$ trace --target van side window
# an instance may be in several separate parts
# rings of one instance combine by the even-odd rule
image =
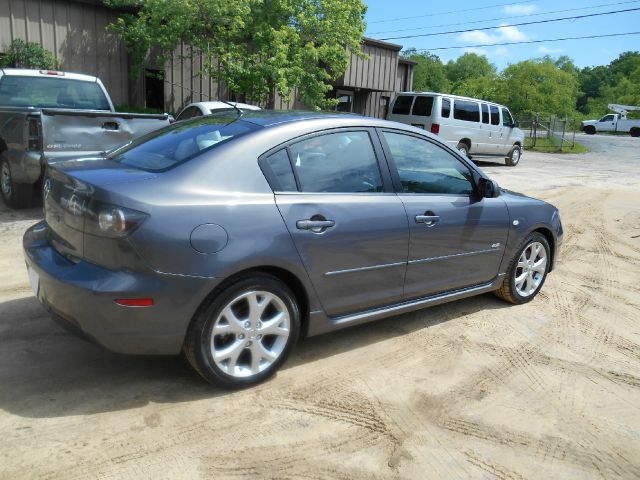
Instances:
[[[503,125],[503,126],[510,127],[512,127],[514,123],[513,119],[510,113],[507,109],[503,108],[502,107]]]
[[[454,104],[454,117],[455,119],[473,122],[480,122],[480,113],[479,104],[475,102],[460,100],[455,99]]]
[[[433,97],[425,96],[417,96],[413,106],[412,113],[413,115],[426,116],[431,116],[433,104]]]
[[[482,113],[482,123],[485,124],[489,124],[490,122],[489,111],[489,107],[488,105],[483,103],[482,105],[481,103]]]
[[[451,111],[451,100],[447,98],[442,98],[441,116],[444,118],[449,118]]]
[[[394,114],[409,115],[412,103],[413,103],[414,96],[402,95],[404,96],[398,96],[395,101],[392,112]]]
[[[494,125],[499,125],[500,123],[500,119],[499,110],[497,106],[492,105],[490,106],[491,116],[491,124]]]

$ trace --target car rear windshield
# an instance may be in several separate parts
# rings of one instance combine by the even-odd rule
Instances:
[[[0,80],[0,105],[16,107],[57,108],[91,110],[111,110],[110,105],[102,89],[98,83],[88,81],[74,80],[62,77],[37,77],[5,75]]]
[[[106,158],[125,165],[143,170],[156,172],[170,169],[220,145],[260,128],[256,125],[240,121],[235,117],[228,117],[206,116],[184,121],[153,132],[109,153]]]

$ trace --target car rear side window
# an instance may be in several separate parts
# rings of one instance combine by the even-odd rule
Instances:
[[[396,98],[393,108],[392,113],[395,114],[408,115],[410,112],[414,97],[413,95],[401,95]]]
[[[482,105],[481,103],[482,115],[482,123],[485,124],[490,124],[489,107],[488,105],[483,103]]]
[[[460,100],[454,100],[454,117],[455,119],[473,122],[480,122],[480,115],[479,104],[475,102]]]
[[[431,116],[433,104],[433,97],[425,96],[417,96],[415,101],[413,105],[412,114],[420,116]]]
[[[170,126],[150,133],[137,139],[121,148],[111,151],[106,157],[111,160],[135,168],[151,171],[164,171],[193,158],[220,145],[242,136],[261,127],[251,123],[238,121],[236,117],[205,116],[176,123]]]
[[[290,161],[286,149],[282,149],[266,158],[266,162],[279,185],[274,185],[274,190],[285,191],[297,191],[297,187]]]
[[[448,118],[450,117],[451,109],[451,100],[447,98],[442,98],[441,116],[444,118]]]
[[[491,116],[491,124],[494,125],[499,125],[500,123],[500,119],[499,110],[497,106],[492,105],[490,106]]]
[[[451,153],[427,140],[403,134],[390,132],[382,132],[394,161],[404,193],[427,194],[446,194],[469,195],[473,192],[473,185],[471,171]]]
[[[294,144],[290,148],[291,158],[302,192],[312,192],[361,193],[383,191],[383,184],[374,149],[368,133],[363,131],[333,133],[316,136]]]

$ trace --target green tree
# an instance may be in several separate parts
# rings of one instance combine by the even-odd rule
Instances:
[[[14,39],[10,45],[6,54],[0,58],[0,67],[9,67],[35,69],[56,69],[61,67],[53,54],[47,50],[38,43],[32,42],[26,42],[20,39]]]
[[[480,77],[492,77],[496,75],[496,67],[490,63],[486,56],[468,52],[459,57],[455,60],[450,60],[446,66],[447,76],[450,82],[454,85],[465,82],[468,79]]]
[[[361,43],[365,28],[364,17],[366,6],[362,0],[106,0],[112,6],[135,6],[136,14],[125,14],[110,27],[123,38],[131,55],[137,74],[147,61],[165,64],[179,45],[188,45],[194,53],[203,53],[206,58],[201,72],[227,85],[233,91],[252,101],[273,103],[275,93],[287,98],[296,86],[300,97],[311,109],[330,106],[336,100],[328,100],[325,95],[332,87],[330,83],[346,71],[351,50],[362,57]],[[151,58],[151,52],[159,51],[155,58]]]
[[[445,66],[438,56],[427,52],[420,53],[414,48],[406,49],[402,54],[403,58],[417,62],[417,64],[414,68],[413,83],[413,87],[414,91],[429,91],[447,93],[449,92],[450,84],[446,72]]]
[[[578,91],[578,81],[577,76],[558,67],[551,58],[542,58],[519,62],[508,66],[503,72],[504,79],[499,97],[500,101],[510,106],[516,113],[540,113],[564,115],[571,115],[575,112],[575,108]]]

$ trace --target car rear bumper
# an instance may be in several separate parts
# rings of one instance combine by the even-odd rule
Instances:
[[[135,272],[121,270],[115,271],[83,261],[71,261],[56,251],[49,241],[49,229],[46,222],[40,222],[27,230],[23,239],[25,258],[34,290],[39,301],[59,323],[63,323],[69,330],[88,338],[114,352],[132,354],[176,354],[180,352],[188,325],[198,307],[217,282],[216,279],[162,274],[153,271]],[[115,299],[151,297],[155,303],[148,307],[124,307],[115,303]]]

